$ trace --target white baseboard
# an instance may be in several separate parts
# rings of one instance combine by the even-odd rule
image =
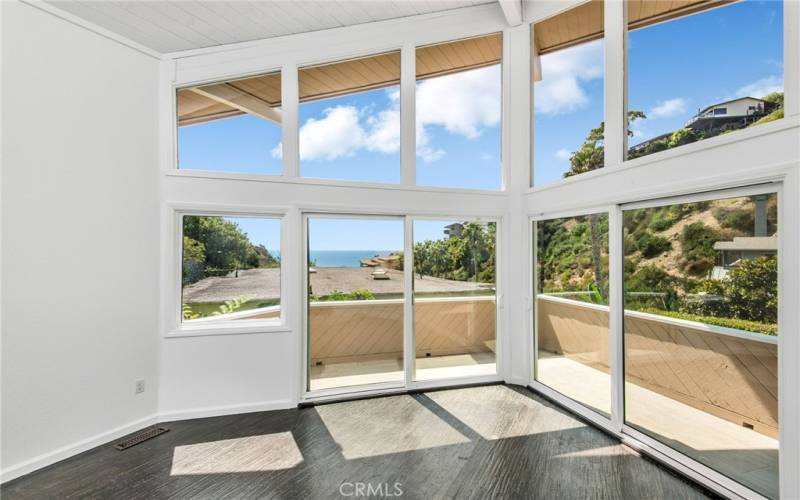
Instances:
[[[233,405],[208,407],[162,412],[159,415],[159,422],[167,422],[181,420],[203,418],[246,413],[284,409],[297,408],[297,402],[290,400],[275,400],[273,401],[266,401]]]
[[[77,442],[0,470],[0,483],[4,483],[80,453],[101,445],[106,444],[125,435],[157,423],[174,421],[272,410],[293,408],[297,408],[297,402],[290,400],[278,400],[234,405],[190,409],[165,412],[148,416]]]
[[[0,483],[4,483],[75,455],[109,442],[153,424],[157,422],[157,415],[150,415],[104,432],[32,458],[12,466],[0,470]]]

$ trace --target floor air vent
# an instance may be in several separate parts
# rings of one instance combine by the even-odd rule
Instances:
[[[152,427],[143,430],[122,441],[115,444],[114,447],[118,450],[124,450],[169,431],[169,429],[164,427]]]

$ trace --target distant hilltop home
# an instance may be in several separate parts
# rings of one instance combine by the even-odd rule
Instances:
[[[732,241],[717,241],[713,247],[718,253],[718,265],[712,270],[711,277],[717,279],[724,278],[730,269],[736,267],[745,259],[752,259],[762,256],[776,255],[778,250],[778,233],[768,236],[767,221],[767,195],[759,195],[754,197],[755,207],[754,236],[748,237],[734,237]]]
[[[456,222],[458,223],[454,223],[444,226],[444,234],[450,237],[456,237],[461,235],[464,228],[464,224]]]
[[[759,119],[772,111],[773,104],[758,98],[748,97],[742,97],[735,99],[726,101],[709,106],[701,110],[684,124],[684,127],[692,129],[696,131],[716,128],[729,123],[741,123],[743,126],[752,121]]]
[[[742,97],[726,101],[709,106],[701,110],[684,124],[684,128],[690,129],[696,132],[718,130],[724,128],[737,129],[742,128],[772,112],[777,105],[762,99],[750,97]],[[671,138],[674,130],[649,139],[630,147],[631,151],[639,151],[654,143]]]

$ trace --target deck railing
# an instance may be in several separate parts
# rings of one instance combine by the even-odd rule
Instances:
[[[765,335],[635,311],[624,311],[625,380],[737,424],[750,427],[763,434],[777,438],[778,420],[777,391],[777,337]],[[609,369],[608,307],[544,295],[537,297],[538,349],[564,356],[607,373]]]
[[[327,364],[403,357],[403,299],[377,299],[375,300],[327,301],[311,302],[309,311],[310,349],[311,362]],[[470,296],[468,297],[418,298],[414,300],[415,344],[418,357],[488,352],[495,350],[496,305],[494,296]],[[224,317],[216,317],[210,321],[221,321],[225,319],[248,320],[277,318],[281,314],[278,306],[233,313]]]

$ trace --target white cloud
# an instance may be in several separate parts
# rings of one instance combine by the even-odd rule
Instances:
[[[659,102],[654,108],[647,113],[647,118],[667,118],[677,116],[686,113],[687,105],[687,101],[682,98],[674,98]]]
[[[300,160],[331,160],[351,155],[365,143],[365,133],[359,122],[359,112],[354,106],[338,106],[325,109],[321,118],[309,118],[299,130]]]
[[[589,99],[582,85],[589,81],[603,77],[603,48],[602,41],[595,41],[542,56],[540,61],[542,68],[542,80],[536,83],[534,89],[534,96],[535,112],[550,115],[557,115],[572,112],[583,107],[588,104]]]
[[[338,105],[324,110],[321,118],[310,118],[299,128],[300,160],[332,160],[353,155],[360,150],[390,154],[399,152],[400,142],[399,92],[392,91],[388,93],[391,104],[387,108],[371,115],[367,109],[360,110],[350,105]],[[282,144],[278,144],[270,153],[275,158],[282,158]]]
[[[736,90],[734,97],[743,97],[747,96],[759,98],[763,97],[772,92],[783,91],[783,78],[778,75],[772,75],[755,81],[749,84],[743,86]]]
[[[501,116],[501,88],[500,65],[488,67],[425,80],[417,85],[416,101],[417,123],[423,127],[423,135],[425,128],[434,125],[441,126],[451,133],[474,139],[480,136],[484,128],[498,126]]]
[[[416,98],[417,102],[416,151],[421,160],[427,163],[437,161],[445,155],[445,150],[431,146],[431,127],[440,126],[452,134],[472,139],[479,138],[486,128],[498,126],[501,118],[501,79],[499,65],[422,81],[418,84]],[[390,103],[383,110],[375,111],[371,108],[358,109],[351,105],[340,105],[325,109],[320,118],[310,118],[299,128],[300,160],[330,160],[355,155],[359,150],[390,154],[398,152],[400,147],[400,96],[397,88],[386,92]],[[281,143],[270,152],[274,158],[281,158]]]
[[[566,161],[570,159],[571,154],[567,149],[563,148],[561,148],[555,153],[555,157],[558,159],[562,161]]]

